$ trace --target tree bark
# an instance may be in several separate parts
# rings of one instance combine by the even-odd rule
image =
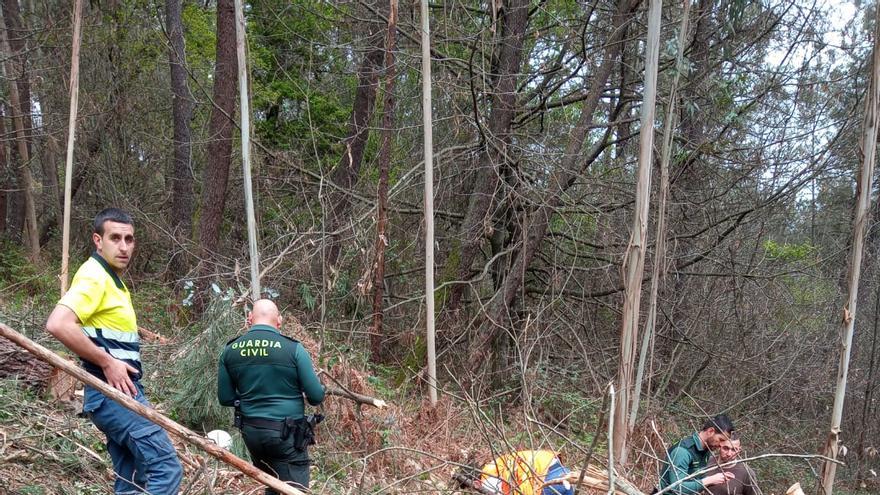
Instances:
[[[423,133],[424,177],[424,219],[425,265],[424,269],[425,283],[425,312],[427,376],[430,406],[436,406],[437,402],[435,310],[434,261],[434,190],[433,167],[433,129],[431,43],[429,6],[427,2],[421,2],[420,7],[421,40],[422,92],[421,96]]]
[[[383,354],[384,335],[383,328],[383,305],[385,262],[385,251],[388,245],[387,226],[388,178],[392,152],[395,101],[394,92],[396,72],[394,50],[396,45],[397,13],[398,9],[397,0],[390,0],[385,56],[385,91],[383,107],[382,132],[382,139],[379,157],[379,181],[377,191],[377,232],[373,273],[373,320],[370,334],[371,358],[375,362],[381,361]]]
[[[3,20],[6,27],[6,38],[11,56],[11,63],[7,65],[7,76],[11,78],[17,82],[19,101],[15,112],[10,112],[10,115],[20,114],[24,128],[23,133],[30,155],[33,127],[31,116],[31,95],[30,90],[27,51],[25,41],[30,33],[24,28],[19,4],[19,0],[2,0],[1,4],[2,8]]]
[[[824,450],[825,457],[836,460],[838,454],[843,408],[845,400],[850,358],[857,312],[857,306],[859,283],[866,231],[870,216],[870,205],[878,130],[880,123],[880,22],[875,22],[874,41],[870,81],[865,99],[865,113],[860,146],[862,162],[857,180],[857,188],[852,231],[852,246],[847,273],[847,299],[844,304],[840,332],[840,358],[830,428]],[[822,485],[825,495],[832,495],[837,463],[825,461],[820,474]],[[875,20],[880,21],[880,16]]]
[[[234,4],[233,0],[217,0],[217,40],[213,95],[213,106],[209,122],[209,134],[207,152],[207,161],[203,176],[203,187],[201,197],[201,212],[199,226],[199,237],[203,258],[210,258],[217,251],[223,219],[230,171],[234,127],[235,100],[238,87]]]
[[[166,30],[169,40],[169,53],[170,79],[172,95],[173,145],[171,184],[171,202],[168,220],[174,237],[178,243],[184,244],[189,241],[192,233],[192,217],[194,209],[193,174],[191,165],[192,145],[190,124],[193,110],[193,101],[187,82],[186,56],[182,22],[182,0],[165,0]],[[188,270],[188,261],[185,250],[177,249],[173,255],[170,264],[172,273],[179,276]]]
[[[676,60],[676,69],[671,85],[663,128],[663,139],[660,162],[660,180],[657,204],[657,224],[655,236],[655,246],[648,313],[640,351],[629,414],[628,431],[632,431],[636,423],[645,368],[648,361],[648,350],[656,330],[657,309],[660,286],[666,273],[666,207],[669,185],[669,167],[671,159],[672,143],[675,132],[675,104],[679,81],[684,65],[684,45],[687,34],[690,8],[690,0],[684,0],[681,24],[679,28],[678,49]]]
[[[498,55],[497,81],[492,96],[491,110],[485,135],[484,147],[472,180],[473,186],[469,195],[467,212],[459,230],[459,255],[456,259],[457,267],[448,267],[447,272],[456,273],[458,280],[470,280],[471,266],[479,253],[481,245],[487,237],[487,225],[491,223],[494,216],[491,211],[499,181],[499,166],[508,159],[508,147],[511,141],[511,125],[517,111],[517,87],[522,64],[524,39],[529,17],[530,2],[526,0],[513,0],[504,4],[501,16],[501,33],[496,43]],[[449,300],[450,309],[458,308],[465,288],[465,284],[455,284],[450,291]]]
[[[602,58],[602,62],[592,78],[589,91],[583,103],[580,118],[572,132],[560,163],[549,177],[543,203],[535,208],[528,216],[526,230],[522,244],[515,256],[510,270],[501,287],[494,295],[489,304],[486,328],[471,346],[468,361],[471,370],[479,369],[498,334],[505,326],[510,305],[521,288],[525,274],[548,229],[550,220],[557,207],[561,205],[563,195],[584,168],[588,167],[596,155],[588,156],[585,163],[581,152],[587,132],[593,125],[595,112],[609,77],[614,68],[620,52],[626,30],[625,25],[641,0],[619,0],[613,18],[612,26]]]
[[[647,37],[645,51],[644,97],[641,108],[639,150],[635,205],[630,242],[627,249],[624,285],[625,285],[620,345],[620,359],[618,365],[618,405],[613,419],[615,428],[613,439],[617,463],[622,466],[627,463],[630,430],[628,416],[631,406],[636,359],[642,283],[646,250],[653,156],[654,126],[662,0],[650,0],[649,5]]]
[[[8,198],[7,191],[14,189],[14,182],[11,177],[10,170],[10,163],[5,139],[0,142],[0,174],[6,178],[6,181],[0,185],[0,235],[5,235],[7,228]],[[5,125],[5,107],[0,104],[0,136],[5,136],[6,132]]]

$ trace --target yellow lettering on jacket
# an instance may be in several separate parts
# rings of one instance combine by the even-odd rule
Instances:
[[[240,350],[240,356],[245,357],[249,357],[253,356],[258,357],[266,357],[269,355],[267,349],[252,349],[246,348]]]
[[[282,347],[280,342],[267,340],[247,340],[245,341],[234,342],[231,346],[232,349],[257,348],[280,348]]]

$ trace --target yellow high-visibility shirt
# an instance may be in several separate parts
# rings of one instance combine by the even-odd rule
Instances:
[[[141,374],[140,344],[136,317],[128,289],[109,264],[98,253],[93,253],[91,257],[78,269],[67,292],[58,303],[71,309],[77,316],[82,326],[83,331],[95,345],[103,349],[112,356],[129,364],[138,370],[138,375],[133,379],[139,379]],[[82,359],[83,369],[104,380],[102,368]]]
[[[549,450],[527,450],[501,456],[483,466],[481,476],[484,481],[489,476],[498,478],[503,481],[503,495],[536,495],[550,467],[557,460],[557,453]]]

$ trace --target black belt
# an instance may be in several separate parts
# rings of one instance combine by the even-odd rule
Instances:
[[[242,424],[252,426],[271,429],[281,431],[284,429],[285,423],[284,421],[269,420],[260,418],[252,418],[242,417]]]

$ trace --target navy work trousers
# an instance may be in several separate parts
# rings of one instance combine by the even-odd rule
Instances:
[[[84,393],[84,410],[93,422],[107,437],[107,450],[110,455],[116,477],[114,493],[118,495],[141,494],[147,493],[151,495],[176,495],[182,480],[183,471],[172,443],[164,430],[159,426],[145,418],[125,408],[92,387],[86,386]],[[145,396],[140,382],[135,382],[139,392],[135,398],[139,403],[152,408]]]

